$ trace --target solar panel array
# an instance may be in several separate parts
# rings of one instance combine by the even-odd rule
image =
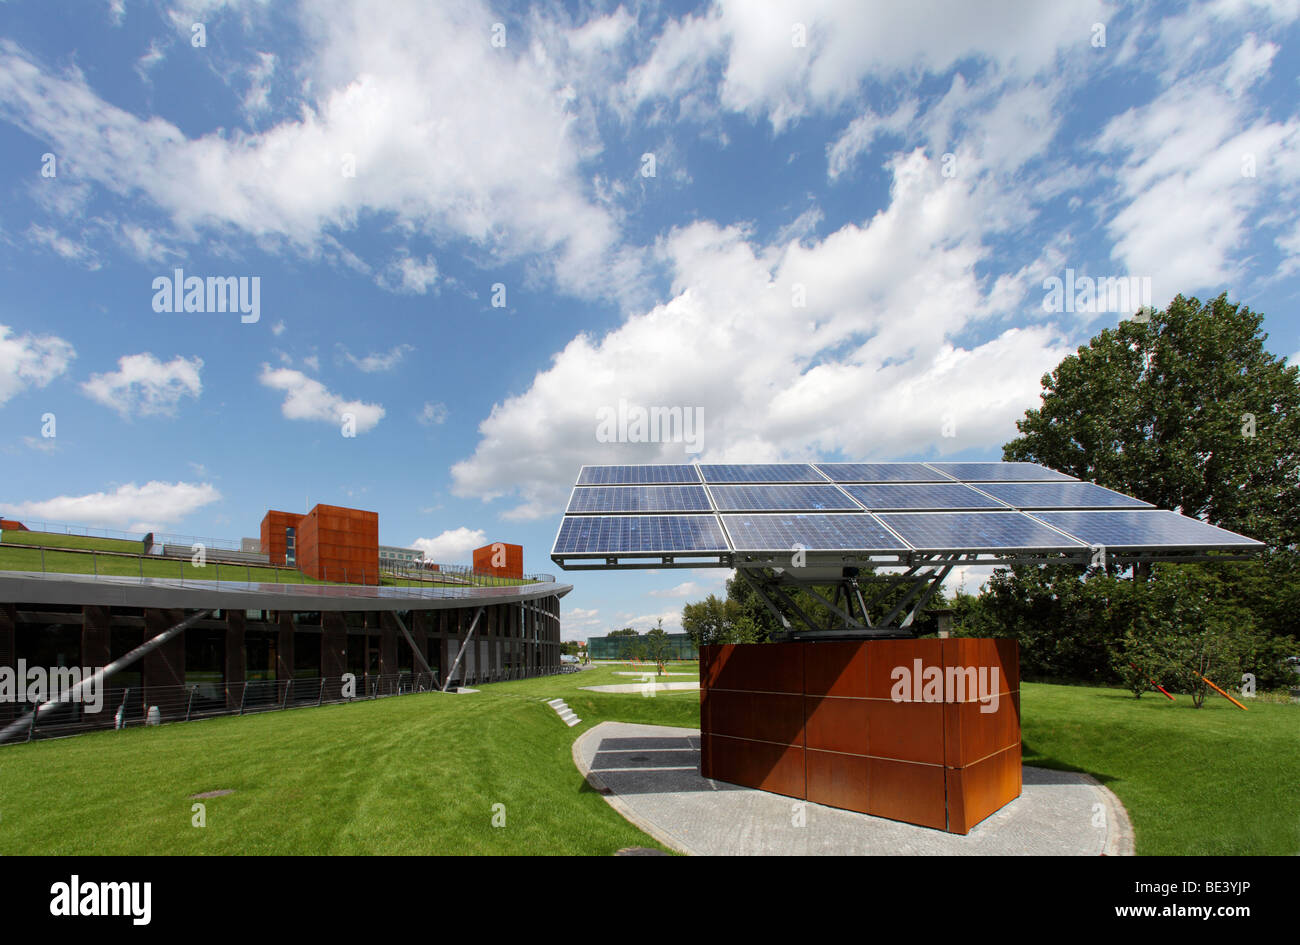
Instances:
[[[989,554],[1085,552],[1096,545],[1127,552],[1258,551],[1262,543],[1030,462],[676,464],[582,467],[551,555],[563,566],[566,558],[676,555],[783,554],[799,549],[861,555],[897,555],[911,552]]]

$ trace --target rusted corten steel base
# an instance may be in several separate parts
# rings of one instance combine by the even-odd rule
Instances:
[[[705,646],[700,650],[702,776],[886,818],[963,834],[1022,793],[1018,643],[1007,639],[952,638],[915,640],[865,640]],[[956,670],[966,670],[959,689]]]

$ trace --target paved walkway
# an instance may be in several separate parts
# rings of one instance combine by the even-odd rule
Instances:
[[[607,693],[644,693],[648,695],[651,683],[649,681],[633,684],[616,684],[579,687],[586,690]],[[654,691],[659,692],[664,691],[699,690],[699,684],[697,680],[692,682],[653,682]]]
[[[624,817],[667,846],[687,854],[710,855],[1132,855],[1132,827],[1118,798],[1087,775],[1024,766],[1022,795],[963,836],[833,808],[703,778],[699,774],[699,730],[605,721],[589,730],[573,744],[573,760],[585,777]],[[805,823],[796,826],[800,812]]]

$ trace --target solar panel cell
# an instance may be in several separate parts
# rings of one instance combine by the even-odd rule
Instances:
[[[1000,551],[1022,549],[1079,549],[1082,543],[1059,533],[1023,513],[1011,511],[988,511],[984,512],[938,512],[882,513],[878,517],[916,549],[928,551]]]
[[[773,510],[816,511],[844,510],[849,511],[860,511],[860,507],[835,486],[810,484],[806,485],[777,485],[711,486],[710,490],[719,511]]]
[[[703,486],[682,486],[579,486],[574,491],[567,510],[567,514],[635,512],[676,512],[711,511],[711,506]]]
[[[1077,481],[1075,478],[1035,463],[1025,462],[935,462],[927,464],[963,482],[1004,481]]]
[[[786,552],[796,548],[853,552],[882,552],[905,551],[907,547],[870,515],[863,513],[833,513],[827,514],[727,515],[722,518],[736,550],[758,552]]]
[[[615,485],[696,483],[701,481],[695,464],[661,464],[659,465],[631,465],[583,466],[577,485]]]
[[[1024,509],[1044,509],[1067,508],[1077,509],[1100,508],[1153,508],[1150,504],[1088,482],[993,482],[975,484],[977,488],[1014,507]]]
[[[844,489],[864,506],[872,511],[893,510],[925,510],[1004,509],[1004,504],[964,484],[953,482],[940,483],[845,485]]]
[[[631,554],[646,553],[727,552],[729,548],[716,518],[711,515],[652,515],[648,516],[567,516],[563,519],[552,554]]]
[[[823,463],[815,464],[818,469],[833,481],[845,483],[902,482],[950,482],[953,478],[922,463],[913,463]]]
[[[1215,548],[1223,547],[1262,548],[1262,543],[1230,531],[1166,510],[1141,510],[1036,512],[1035,517],[1077,537],[1090,546],[1101,545],[1116,548],[1145,548],[1164,547]]]
[[[810,464],[701,464],[700,469],[707,483],[730,483],[825,482],[824,478]]]

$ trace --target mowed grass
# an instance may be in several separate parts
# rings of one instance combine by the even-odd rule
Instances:
[[[1188,696],[1178,696],[1176,703],[1150,692],[1137,701],[1127,690],[1026,684],[1022,696],[1022,735],[1025,764],[1090,772],[1115,793],[1127,809],[1134,824],[1137,853],[1147,855],[1300,855],[1300,705],[1253,702],[1245,712],[1213,693],[1201,709],[1193,709]]]
[[[123,554],[139,551],[139,544],[114,540],[5,531],[5,535],[35,535],[49,539],[48,548],[54,547],[79,550],[42,550],[28,546],[45,542],[22,541],[12,542],[7,536],[0,545],[0,570],[48,572],[155,578],[185,581],[212,580],[297,584],[344,583],[315,579],[295,569],[221,562],[209,560],[202,566],[196,566],[190,558],[166,558],[157,555]],[[503,578],[485,575],[449,576],[447,580],[432,579],[423,581],[385,574],[381,579],[384,585],[414,587],[501,586],[534,583],[526,579]],[[127,547],[101,547],[96,543],[113,543]],[[116,553],[94,555],[83,553],[90,550]],[[358,584],[362,574],[347,576]]]
[[[0,542],[4,545],[32,545],[52,547],[127,553],[139,553],[143,547],[141,541],[136,541],[33,531],[11,530],[0,531]]]
[[[661,846],[624,820],[581,778],[571,759],[571,744],[580,732],[607,717],[671,725],[698,725],[698,693],[616,696],[580,692],[577,686],[628,681],[604,669],[491,686],[469,695],[421,694],[340,705],[94,734],[0,748],[0,854],[610,854],[625,846]],[[235,793],[206,800],[206,827],[194,828],[191,794],[225,789]],[[544,700],[563,695],[585,721],[569,729]],[[504,816],[504,826],[493,826],[493,816]]]
[[[64,853],[301,854],[609,854],[624,846],[659,846],[616,814],[579,776],[571,760],[571,742],[592,725],[605,720],[698,727],[698,693],[612,694],[586,692],[579,687],[639,681],[616,673],[645,668],[615,664],[573,674],[489,685],[467,695],[428,694],[117,732],[0,748],[0,854]],[[1300,851],[1300,705],[1256,704],[1244,713],[1221,699],[1194,711],[1185,697],[1174,703],[1112,689],[1026,684],[1021,694],[1026,764],[1090,771],[1118,795],[1132,816],[1139,854],[1294,854]],[[207,827],[193,828],[190,794],[222,789],[236,793],[206,800]],[[568,729],[543,700],[563,697],[583,723]],[[494,804],[504,804],[505,827],[492,827]],[[668,664],[671,672],[695,672],[696,664]]]

